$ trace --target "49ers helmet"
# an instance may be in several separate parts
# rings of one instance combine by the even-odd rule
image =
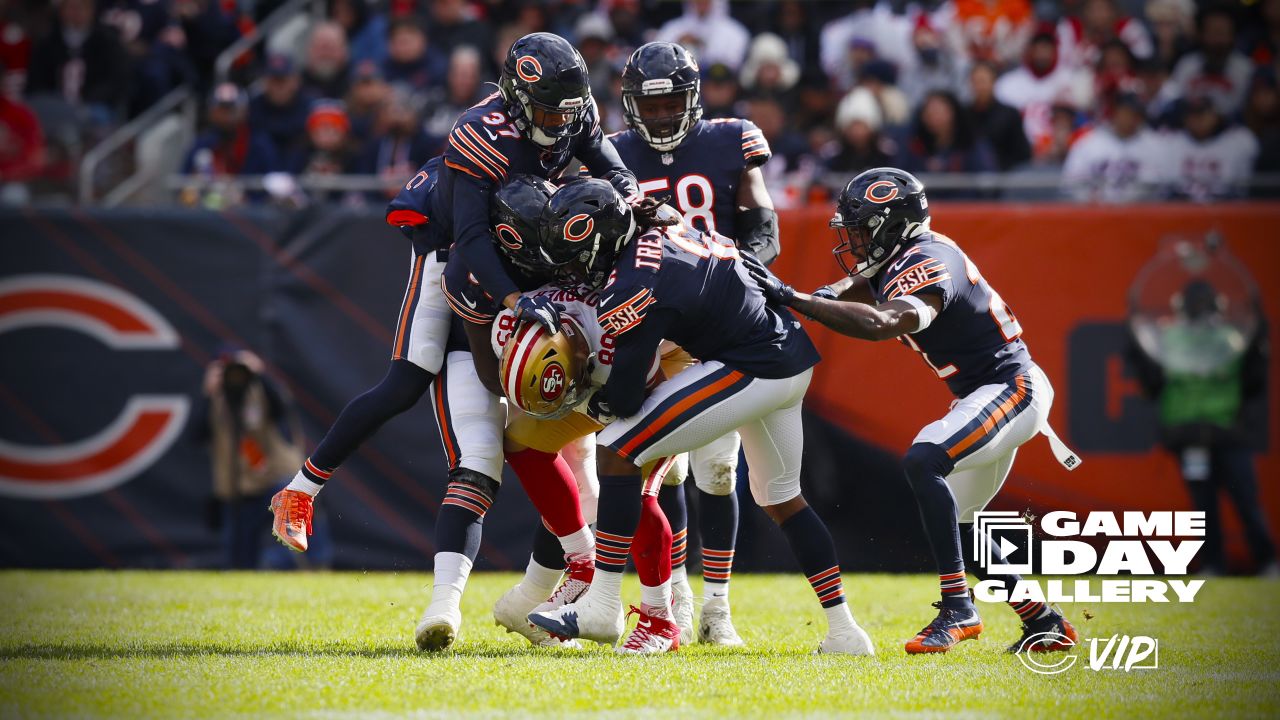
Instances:
[[[586,127],[587,112],[593,103],[586,63],[576,48],[563,38],[551,33],[537,32],[520,37],[510,48],[500,74],[499,87],[512,122],[525,137],[541,147],[551,147],[582,132]]]
[[[561,315],[561,332],[550,334],[540,323],[529,321],[518,324],[503,347],[500,363],[500,380],[507,399],[524,412],[538,419],[553,419],[565,416],[586,397],[590,389],[590,374],[591,356],[585,332],[572,317]]]
[[[930,217],[923,184],[911,174],[895,168],[883,167],[865,171],[853,178],[838,196],[836,213],[829,223],[841,240],[833,251],[842,268],[849,275],[858,274],[870,278],[910,240],[928,229]]]

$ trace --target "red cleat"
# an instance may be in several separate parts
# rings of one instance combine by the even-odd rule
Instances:
[[[308,548],[307,536],[312,535],[313,498],[305,493],[287,489],[282,489],[271,500],[269,508],[274,515],[272,530],[273,535],[280,543],[296,552],[305,552]]]
[[[616,653],[638,655],[658,654],[677,651],[679,647],[680,627],[671,619],[651,616],[643,609],[632,606],[629,614],[639,614],[639,620],[623,644],[617,648]]]

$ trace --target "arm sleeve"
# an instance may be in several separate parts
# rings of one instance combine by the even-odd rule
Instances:
[[[778,217],[776,211],[771,208],[750,208],[737,211],[735,220],[738,230],[740,246],[750,251],[766,265],[770,264],[780,255],[780,245],[778,227]]]
[[[602,392],[610,410],[619,418],[631,417],[639,411],[645,399],[647,379],[654,357],[665,334],[672,321],[673,310],[661,309],[647,315],[644,320],[616,339],[614,364]]]
[[[742,120],[742,150],[744,162],[747,169],[764,165],[771,157],[772,153],[768,142],[763,133],[755,124],[748,120]]]
[[[490,237],[489,226],[489,201],[493,186],[467,173],[450,169],[454,174],[452,205],[454,240],[454,251],[458,253],[469,270],[486,292],[498,301],[519,290],[502,266],[498,252]]]

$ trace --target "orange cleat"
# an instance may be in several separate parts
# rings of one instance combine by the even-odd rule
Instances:
[[[1014,654],[1025,652],[1043,653],[1052,652],[1070,651],[1079,641],[1078,633],[1071,623],[1060,613],[1053,611],[1044,617],[1023,624],[1021,637],[1006,650]]]
[[[905,651],[909,654],[934,653],[944,653],[962,641],[979,637],[983,629],[981,619],[974,608],[965,609],[944,607],[941,602],[936,602],[932,605],[939,610],[938,616],[931,623],[905,644]]]
[[[269,508],[274,515],[272,530],[274,537],[283,545],[296,552],[305,552],[308,548],[307,536],[312,535],[313,498],[305,493],[284,488],[271,499]]]

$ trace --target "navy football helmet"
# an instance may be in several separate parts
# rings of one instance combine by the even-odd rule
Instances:
[[[625,121],[643,140],[656,150],[669,152],[680,145],[702,116],[700,97],[700,72],[694,57],[684,48],[671,42],[652,42],[642,46],[633,52],[623,69],[621,90]],[[682,110],[673,114],[646,117],[640,110],[637,98],[653,98],[673,96],[681,103]]]
[[[540,223],[545,252],[567,278],[595,289],[603,288],[621,251],[636,233],[637,225],[632,209],[608,181],[594,178],[580,178],[572,181],[558,189],[543,209]]]
[[[554,274],[555,266],[543,249],[539,234],[540,228],[537,220],[548,200],[555,192],[554,186],[543,178],[526,174],[517,174],[492,195],[490,207],[490,226],[500,251],[517,267],[532,274]]]
[[[911,174],[895,168],[882,167],[864,171],[851,180],[838,196],[836,212],[829,225],[836,230],[840,241],[833,252],[844,271],[851,276],[856,273],[870,278],[909,241],[928,229],[930,217],[923,184]]]
[[[580,54],[566,39],[552,33],[538,32],[523,36],[512,45],[502,68],[499,85],[510,118],[527,139],[543,147],[552,147],[561,141],[579,135],[586,127],[586,118],[592,103],[587,66]]]

